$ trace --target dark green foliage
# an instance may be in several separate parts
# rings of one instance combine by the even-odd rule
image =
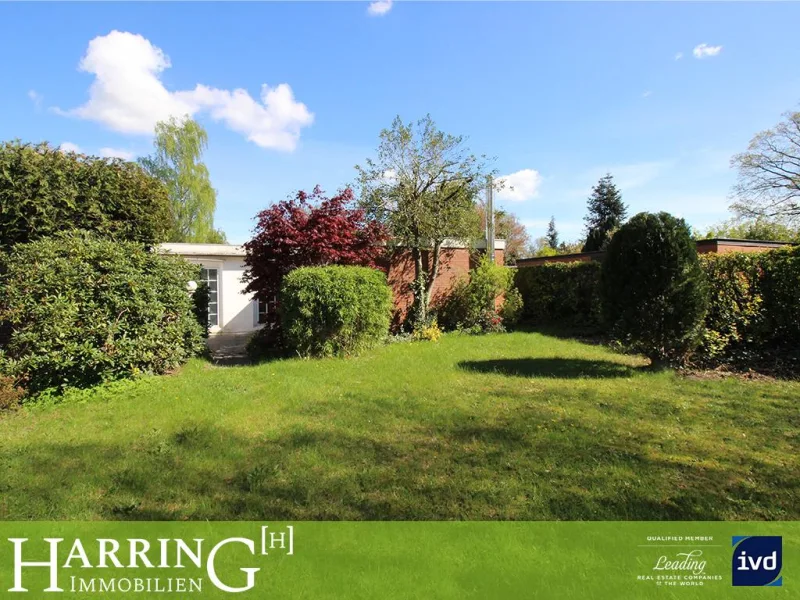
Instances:
[[[209,312],[208,308],[210,297],[210,291],[207,282],[203,281],[198,283],[196,288],[192,295],[193,299],[193,313],[203,333],[203,337],[208,337],[209,319]]]
[[[708,302],[707,284],[688,225],[682,220],[663,212],[656,214],[640,213],[618,230],[609,243],[602,267],[600,286],[604,319],[612,334],[626,347],[645,354],[655,363],[678,363],[684,361],[700,340]]]
[[[327,356],[352,354],[376,345],[388,334],[392,308],[392,294],[383,272],[367,267],[339,266],[297,268],[286,275],[281,286],[279,308],[283,332],[289,348],[304,356]]]
[[[628,209],[622,201],[621,194],[613,182],[613,177],[607,173],[594,188],[587,204],[589,213],[585,219],[587,230],[587,238],[582,250],[584,252],[604,250],[613,234],[624,222]]]
[[[600,309],[599,290],[600,262],[581,262],[559,263],[554,262],[531,267],[517,268],[515,282],[523,300],[522,319],[533,324],[554,324],[568,326],[582,326],[595,328],[600,325]]]
[[[438,312],[437,321],[446,329],[463,329],[479,331],[502,331],[503,317],[497,308],[498,300],[513,289],[513,271],[507,267],[489,262],[488,257],[482,256],[476,268],[470,270],[469,276],[461,279],[456,283]],[[517,317],[508,312],[512,318]]]
[[[559,236],[556,228],[555,221],[554,217],[551,217],[546,234],[547,243],[550,248],[554,250],[558,250],[559,244]]]
[[[761,254],[762,258],[763,279],[761,283],[761,291],[763,295],[765,318],[762,338],[773,347],[794,357],[795,366],[800,366],[800,349],[798,345],[800,341],[800,246],[789,249],[779,249]]]
[[[163,373],[175,368],[203,348],[202,332],[193,312],[193,300],[187,289],[188,281],[198,278],[198,268],[181,259],[160,256],[145,250],[136,242],[117,242],[85,232],[68,232],[29,243],[16,245],[5,261],[0,289],[0,319],[9,323],[14,330],[0,360],[0,369],[30,393],[37,393],[49,388],[83,387],[107,380],[131,377],[141,373]]]
[[[0,143],[0,249],[8,249],[15,244],[30,241],[68,229],[86,229],[121,240],[133,240],[147,245],[163,241],[171,222],[166,190],[160,182],[146,174],[138,165],[117,159],[104,159],[62,152],[45,144],[32,145],[18,142]]]

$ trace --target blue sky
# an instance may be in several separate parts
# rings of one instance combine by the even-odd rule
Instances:
[[[398,2],[379,15],[371,14],[367,2],[24,4],[0,4],[0,39],[19,52],[0,63],[0,137],[75,145],[85,152],[134,156],[150,152],[152,124],[162,116],[188,110],[209,130],[209,147],[205,158],[218,194],[216,222],[234,243],[248,239],[256,211],[300,188],[309,189],[318,183],[331,192],[354,179],[354,166],[373,154],[379,132],[398,114],[408,121],[430,113],[444,131],[467,136],[471,151],[497,157],[494,166],[517,184],[500,201],[522,219],[533,237],[541,236],[552,214],[564,238],[575,239],[581,232],[586,198],[594,182],[607,171],[615,175],[631,214],[644,210],[668,210],[701,228],[729,217],[727,196],[736,174],[727,165],[732,155],[745,149],[753,134],[775,124],[783,111],[797,108],[800,97],[800,45],[796,37],[800,3],[648,3]]]

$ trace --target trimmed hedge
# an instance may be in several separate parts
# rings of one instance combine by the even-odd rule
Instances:
[[[147,174],[138,164],[117,159],[105,159],[61,151],[45,143],[34,145],[14,141],[0,143],[0,249],[8,250],[16,244],[29,242],[66,230],[85,229],[119,240],[129,240],[151,245],[165,240],[172,217],[166,188],[159,180]]]
[[[279,299],[279,309],[284,339],[290,349],[303,356],[327,356],[353,354],[373,346],[382,341],[388,333],[392,309],[392,294],[383,272],[367,267],[339,266],[307,267],[295,269],[283,278]]]
[[[533,324],[552,324],[598,328],[601,324],[599,290],[599,281],[601,264],[597,262],[574,262],[570,263],[548,263],[531,267],[518,267],[515,276],[515,284],[523,299],[522,319]]]
[[[108,380],[131,377],[141,373],[163,373],[175,368],[203,348],[202,329],[195,317],[192,297],[187,291],[187,282],[198,277],[198,267],[178,258],[158,256],[134,242],[117,242],[85,232],[68,232],[29,243],[16,245],[0,266],[0,320],[11,324],[12,334],[0,357],[0,371],[13,377],[16,384],[33,394],[52,388],[84,387]]]
[[[800,247],[749,253],[703,254],[698,257],[708,282],[709,302],[700,344],[691,359],[696,364],[707,366],[726,364],[746,366],[765,361],[779,362],[785,370],[800,371]],[[526,321],[534,324],[589,325],[603,331],[599,308],[600,263],[548,263],[532,267],[518,267],[515,279],[523,298],[523,316]]]
[[[708,302],[707,280],[699,262],[695,244],[690,235],[690,229],[684,220],[665,212],[653,213],[642,212],[634,216],[618,230],[610,240],[602,266],[600,282],[600,291],[604,321],[614,338],[626,348],[644,354],[655,364],[661,363],[682,364],[700,344]]]
[[[732,363],[741,365],[768,358],[789,363],[783,366],[796,370],[800,367],[800,269],[800,246],[755,253],[729,253],[721,255],[705,255],[701,257],[701,263],[709,279],[711,294],[702,347],[696,358],[701,363]]]

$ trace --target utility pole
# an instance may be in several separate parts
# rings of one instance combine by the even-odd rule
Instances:
[[[493,192],[492,177],[489,175],[486,190],[486,230],[487,252],[488,258],[491,264],[495,262],[495,227],[493,201]]]

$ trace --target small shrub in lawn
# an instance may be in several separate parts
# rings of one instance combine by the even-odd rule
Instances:
[[[633,217],[614,234],[608,246],[601,273],[601,293],[604,317],[613,335],[625,346],[648,356],[655,363],[682,363],[700,341],[708,303],[706,279],[699,262],[695,246],[685,221],[662,212],[657,214],[641,213]]]
[[[279,309],[283,335],[289,348],[303,356],[330,356],[356,353],[373,346],[385,339],[388,333],[392,308],[392,295],[384,273],[368,267],[338,266],[298,268],[286,275],[281,286]]]
[[[482,256],[477,266],[470,271],[468,278],[462,278],[455,285],[439,310],[438,320],[448,329],[458,329],[470,331],[497,331],[503,320],[502,309],[497,309],[498,299],[512,295],[512,304],[518,299],[512,294],[513,286],[513,271],[507,267],[490,262],[487,257]],[[513,305],[509,309],[509,316],[515,317]]]
[[[431,341],[435,342],[441,339],[442,331],[438,325],[437,319],[435,318],[427,325],[423,326],[415,331],[413,334],[413,339],[421,341]]]
[[[3,353],[0,369],[27,391],[34,394],[49,389],[62,390],[67,387],[86,387],[103,381],[126,378],[145,373],[163,373],[173,369],[203,349],[202,330],[195,317],[192,296],[187,291],[187,281],[199,278],[198,267],[178,258],[160,256],[147,251],[138,243],[113,241],[85,232],[68,232],[29,243],[16,245],[3,262],[0,290],[0,320],[10,324],[12,333]]]
[[[18,408],[22,401],[24,394],[23,390],[15,385],[13,378],[0,375],[0,411]]]
[[[547,263],[535,266],[517,268],[515,275],[515,282],[523,302],[521,317],[524,321],[539,325],[574,326],[596,328],[600,327],[601,319],[599,284],[601,265],[596,262],[573,262],[571,263]]]

